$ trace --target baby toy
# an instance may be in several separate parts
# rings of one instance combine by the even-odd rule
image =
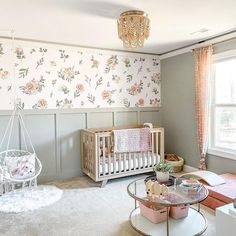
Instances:
[[[156,181],[154,181],[150,180],[146,182],[146,191],[148,198],[152,198],[151,199],[156,197],[161,198],[162,196],[166,196],[168,194],[169,190],[167,186],[163,184],[160,184]]]

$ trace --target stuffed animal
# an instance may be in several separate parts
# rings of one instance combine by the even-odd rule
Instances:
[[[163,184],[160,184],[156,181],[154,181],[150,180],[146,182],[146,190],[147,196],[148,198],[159,197],[167,195],[169,191],[167,186]]]
[[[20,179],[20,178],[24,178],[31,175],[35,172],[35,154],[30,154],[28,155],[23,156],[8,158],[6,161],[6,163],[7,173],[12,177]]]
[[[11,174],[13,176],[17,178],[23,178],[33,174],[35,170],[35,166],[30,162],[26,160],[24,161],[19,162],[17,168],[12,171]]]
[[[148,180],[146,183],[146,192],[148,197],[152,197],[151,196],[153,192],[153,183],[155,183],[151,180]]]

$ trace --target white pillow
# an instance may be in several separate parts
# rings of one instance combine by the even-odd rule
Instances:
[[[35,153],[31,154],[18,157],[6,157],[6,165],[11,176],[17,179],[21,179],[26,178],[30,176],[33,176],[35,172]]]

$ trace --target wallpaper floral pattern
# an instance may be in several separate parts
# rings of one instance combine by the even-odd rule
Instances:
[[[66,49],[51,47],[47,44],[43,44],[44,47],[28,46],[16,46],[13,51],[10,43],[0,43],[0,109],[12,109],[12,101],[15,96],[20,97],[25,109],[83,108],[132,107],[139,107],[160,106],[160,66],[159,59],[154,56],[152,57],[139,54],[122,53],[111,55],[104,51],[94,50],[93,52],[80,48],[71,47]],[[15,70],[15,78],[13,72]]]

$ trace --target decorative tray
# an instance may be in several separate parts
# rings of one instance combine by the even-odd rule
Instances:
[[[171,186],[175,184],[174,183],[175,177],[174,176],[170,176],[168,181],[162,182],[158,181],[160,184],[163,184],[167,186]],[[144,181],[145,181],[145,183],[150,180],[155,181],[157,181],[156,177],[156,175],[153,175],[146,177]]]

